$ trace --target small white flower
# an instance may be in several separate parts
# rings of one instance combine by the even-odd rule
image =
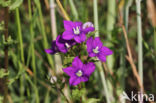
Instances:
[[[91,22],[87,22],[83,24],[83,29],[85,29],[89,27],[94,27],[93,23]]]
[[[50,81],[53,85],[57,80],[56,76],[52,76],[50,79]]]

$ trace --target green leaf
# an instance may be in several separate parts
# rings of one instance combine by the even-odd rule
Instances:
[[[0,103],[2,103],[4,97],[2,96],[0,96]]]
[[[96,103],[100,101],[100,99],[93,98],[89,98],[85,103]]]
[[[6,72],[5,69],[0,69],[0,78],[4,78],[2,77],[9,75],[9,72]]]
[[[11,4],[11,0],[6,1],[4,0],[0,0],[0,6],[5,7],[9,6]]]
[[[81,90],[78,89],[74,89],[72,92],[72,98],[75,100],[80,100],[80,97],[83,97],[85,95],[86,91],[86,89],[84,88],[79,89]]]
[[[143,39],[143,43],[146,49],[149,50],[150,50],[148,43],[144,40]]]
[[[12,10],[16,9],[17,8],[22,4],[23,0],[17,0],[12,4],[10,5],[9,9]]]
[[[69,66],[72,62],[74,58],[75,57],[65,57],[64,62],[63,60],[64,66],[65,67]]]
[[[4,21],[3,21],[1,22],[0,23],[0,31],[4,30]]]
[[[78,89],[76,89],[72,91],[72,98],[75,100],[79,100],[81,96],[80,90]]]

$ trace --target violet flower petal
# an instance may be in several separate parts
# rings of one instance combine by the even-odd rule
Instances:
[[[95,28],[93,27],[89,27],[83,30],[87,35],[87,33],[95,31]]]
[[[100,51],[101,53],[102,51],[104,55],[107,56],[113,54],[113,52],[108,48],[104,46],[103,46]]]
[[[95,70],[95,66],[96,67],[94,63],[90,62],[86,64],[85,63],[83,69],[83,73],[89,77]]]
[[[106,57],[104,53],[105,52],[100,52],[98,55],[99,60],[103,61],[101,62],[106,62]]]
[[[74,27],[78,26],[82,27],[83,23],[78,21],[77,21],[75,22],[74,23]]]
[[[78,57],[79,56],[75,57],[72,63],[72,67],[77,68],[82,68],[83,67],[83,63],[82,62]]]
[[[82,76],[84,77],[81,77],[81,81],[83,82],[87,82],[89,79],[90,78],[86,76]]]
[[[56,44],[56,40],[55,40],[51,42],[53,43],[52,44],[50,49],[45,49],[45,52],[49,54],[53,54],[52,55],[56,53],[56,52],[60,52],[59,51]]]
[[[93,38],[91,37],[89,38],[88,39],[86,43],[87,45],[87,50],[89,53],[92,52],[93,47],[92,49]]]
[[[83,32],[81,35],[80,33],[81,42],[82,42],[86,40],[86,36]]]
[[[69,84],[74,86],[79,84],[81,82],[81,78],[75,77],[77,76],[72,76],[71,78],[70,76],[69,83]]]
[[[74,75],[75,71],[76,71],[78,70],[72,67],[66,67],[68,68],[64,68],[63,70],[67,75],[72,76]]]
[[[89,57],[94,57],[98,55],[99,54],[92,53],[94,52],[89,52]]]
[[[62,35],[63,39],[68,40],[69,40],[73,39],[74,35],[73,35],[72,31],[64,31]]]
[[[61,35],[58,35],[56,39],[56,44],[58,48],[61,52],[66,53],[68,51],[65,45],[65,41],[66,42],[62,37]]]
[[[99,50],[103,45],[103,44],[100,39],[101,38],[97,37],[93,40],[93,46],[95,49],[98,45]]]
[[[63,23],[64,21],[64,26],[65,30],[72,30],[70,29],[74,26],[72,21],[70,21],[64,20]]]
[[[85,23],[84,23],[82,27],[83,29],[83,30],[86,34],[90,32],[95,31],[94,24],[93,26],[92,22],[87,22]]]
[[[45,52],[49,54],[54,54],[55,52],[51,49],[45,49]]]
[[[86,35],[83,33],[77,36],[74,36],[74,40],[78,43],[81,43],[86,40]]]
[[[81,39],[80,36],[74,36],[74,40],[78,43],[81,43]]]

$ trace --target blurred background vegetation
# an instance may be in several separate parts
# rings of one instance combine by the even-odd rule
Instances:
[[[93,22],[97,31],[96,35],[101,37],[101,39],[105,45],[113,50],[114,54],[107,58],[107,64],[97,64],[98,69],[94,72],[89,81],[84,84],[83,88],[79,90],[69,86],[68,79],[63,84],[62,81],[64,74],[62,74],[62,63],[66,61],[59,55],[53,56],[45,53],[44,49],[50,48],[52,40],[56,38],[56,35],[60,34],[64,31],[63,22],[66,18],[62,10],[55,0],[8,0],[10,1],[1,0],[0,3],[0,71],[0,103],[3,99],[8,84],[8,90],[7,99],[8,103],[66,103],[66,99],[74,103],[81,103],[80,99],[82,99],[84,103],[107,103],[121,103],[120,94],[124,91],[130,95],[131,91],[138,92],[140,89],[138,82],[134,75],[130,62],[125,57],[127,54],[127,47],[122,26],[121,25],[123,24],[126,30],[133,59],[138,71],[138,73],[143,81],[144,90],[148,94],[156,94],[156,43],[156,0],[142,0],[141,3],[141,14],[138,14],[137,10],[138,10],[136,1],[140,1],[140,0],[60,0],[61,3],[65,11],[72,21],[80,21],[85,22],[89,21]],[[50,75],[56,76],[58,80],[57,86],[50,83]],[[8,46],[8,73],[6,70],[6,56],[4,50]],[[9,36],[6,43],[4,36],[6,29],[8,29],[8,34]],[[140,18],[142,22],[139,28],[138,24],[138,18]],[[7,13],[6,11],[9,7],[9,19],[7,20]],[[8,28],[4,27],[6,22],[8,22]],[[141,34],[139,37],[139,30],[141,30]],[[138,56],[141,52],[143,55]],[[139,40],[141,40],[141,44],[139,44]],[[144,77],[141,77],[142,73]]]

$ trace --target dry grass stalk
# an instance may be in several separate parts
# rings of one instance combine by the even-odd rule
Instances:
[[[156,27],[156,6],[154,5],[154,1],[152,0],[146,0],[147,5],[148,15],[149,19],[150,19],[153,26]]]
[[[57,3],[62,12],[64,16],[64,19],[69,20],[70,20],[70,19],[63,7],[60,1],[61,0],[56,0]]]
[[[123,18],[121,14],[121,10],[119,13],[120,20],[119,18],[120,25],[122,28],[125,40],[126,40],[126,46],[127,48],[128,56],[126,56],[126,58],[129,62],[132,68],[133,73],[136,78],[138,83],[141,90],[143,90],[144,94],[145,93],[144,88],[139,75],[137,71],[137,69],[133,59],[132,54],[130,47],[129,40],[128,39],[126,30],[124,25],[123,24]],[[149,101],[150,103],[154,103],[155,102]]]

